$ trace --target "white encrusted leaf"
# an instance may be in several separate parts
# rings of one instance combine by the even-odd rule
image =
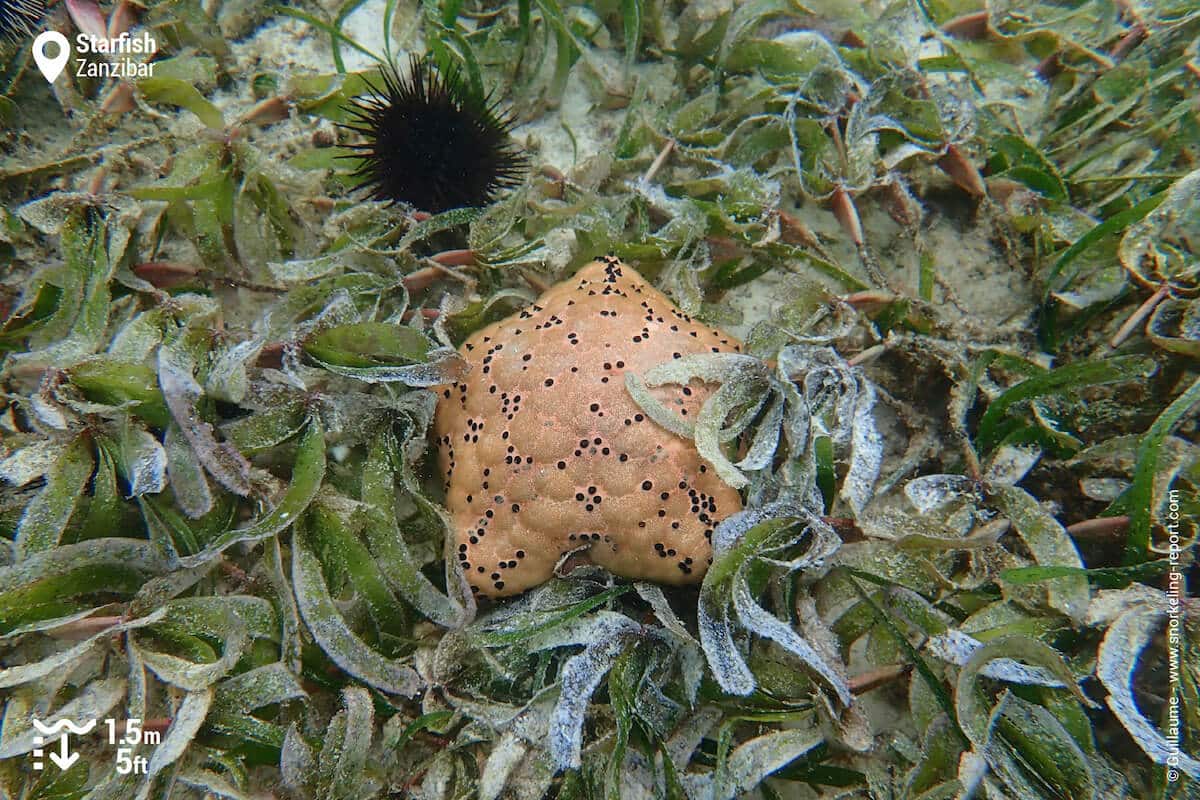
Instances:
[[[735,579],[733,590],[733,605],[740,621],[750,631],[773,641],[795,655],[816,672],[833,688],[844,705],[849,705],[852,699],[849,688],[838,671],[827,664],[812,646],[788,625],[755,603],[744,580]]]
[[[727,608],[724,602],[715,603],[702,592],[697,611],[701,645],[717,682],[726,693],[744,696],[754,691],[756,684],[753,674],[739,652],[739,648],[734,639]]]
[[[173,421],[164,434],[164,450],[167,474],[174,498],[180,507],[189,518],[196,519],[205,515],[212,509],[213,496],[201,463],[197,455],[178,426]]]
[[[567,660],[561,671],[559,700],[551,716],[549,730],[549,750],[557,767],[561,769],[578,768],[581,764],[582,731],[585,711],[593,693],[627,643],[626,638],[616,631],[589,644],[584,651]]]
[[[304,787],[311,772],[314,756],[311,749],[299,733],[294,724],[287,729],[280,754],[280,768],[283,785],[288,788],[297,791]]]
[[[247,368],[257,357],[265,342],[262,338],[254,338],[222,349],[210,366],[204,388],[207,395],[216,399],[235,404],[241,403],[245,397],[249,386]]]
[[[86,654],[99,642],[121,632],[149,625],[161,620],[166,614],[165,609],[160,609],[147,616],[112,626],[65,650],[61,651],[35,662],[0,669],[0,688],[6,688],[32,682],[75,663]],[[0,753],[0,758],[7,757]]]
[[[156,494],[162,491],[166,485],[167,457],[163,445],[148,430],[131,424],[124,433],[121,440],[122,454],[130,472],[129,481],[131,498],[147,494]]]
[[[714,797],[720,800],[729,800],[758,786],[765,778],[811,750],[823,741],[819,733],[812,730],[792,729],[769,733],[746,742],[739,746],[731,753],[720,785],[715,787]]]
[[[149,761],[148,772],[150,776],[156,775],[182,756],[204,722],[214,695],[209,687],[204,690],[189,692],[174,714],[171,725],[160,743],[154,747]]]
[[[185,438],[208,473],[224,487],[241,496],[249,496],[251,488],[249,482],[250,464],[233,446],[216,440],[212,425],[202,418],[197,407],[203,393],[194,376],[194,358],[187,348],[185,337],[181,335],[158,349],[158,376],[164,399]]]
[[[18,450],[0,463],[0,478],[17,487],[23,486],[41,477],[49,471],[67,446],[66,442],[50,439],[42,439]]]
[[[337,610],[322,576],[320,562],[300,536],[293,540],[292,574],[299,611],[313,637],[334,663],[363,682],[389,693],[413,696],[420,690],[421,685],[417,674],[409,667],[401,666],[376,651],[355,634]]]
[[[1074,541],[1062,525],[1027,492],[1015,486],[1003,486],[992,489],[998,508],[1009,518],[1040,566],[1065,566],[1082,570],[1083,563]],[[1090,597],[1088,581],[1083,574],[1053,578],[1045,581],[1051,605],[1080,623],[1085,618]]]
[[[1200,761],[1176,749],[1138,708],[1133,693],[1134,675],[1140,656],[1168,615],[1166,609],[1148,605],[1131,605],[1111,624],[1099,648],[1096,674],[1108,692],[1107,702],[1112,711],[1141,749],[1157,764],[1165,764],[1178,756],[1178,768],[1196,780],[1200,780]],[[1180,643],[1173,646],[1181,647],[1185,646]]]
[[[238,617],[231,613],[227,615],[227,626],[223,637],[222,654],[217,660],[209,663],[196,663],[176,656],[147,649],[139,646],[139,653],[148,668],[165,682],[193,692],[202,691],[229,673],[240,658],[249,642],[249,636],[245,626]]]
[[[853,409],[850,438],[851,442],[850,463],[840,494],[857,513],[861,513],[873,494],[874,486],[879,474],[883,458],[884,444],[875,422],[873,411],[875,403],[875,390],[864,379]]]
[[[992,456],[984,478],[990,483],[1000,485],[1014,485],[1020,481],[1038,461],[1042,453],[1040,448],[1028,446],[1018,446],[1006,444],[1000,446]]]
[[[478,788],[479,800],[495,800],[503,790],[514,770],[527,753],[529,747],[514,733],[507,730],[493,746],[484,765]]]
[[[41,720],[47,725],[52,725],[60,720],[67,719],[81,722],[91,719],[104,718],[126,695],[127,684],[123,678],[108,678],[91,682],[75,697]],[[36,747],[54,745],[61,736],[54,735],[44,741],[39,733],[28,720],[20,720],[21,724],[29,726],[17,733],[11,730],[16,727],[17,720],[6,716],[4,730],[5,740],[0,748],[0,759],[10,759],[30,752]]]
[[[987,677],[1012,683],[1053,687],[1065,687],[1064,682],[1041,667],[1025,665],[1010,658],[995,658],[980,669],[980,673]],[[924,648],[938,659],[963,667],[975,652],[982,647],[983,643],[965,633],[955,630],[950,630],[945,633],[930,637]]]
[[[904,488],[905,496],[919,513],[927,514],[953,501],[970,494],[973,487],[972,482],[965,476],[949,474],[936,474],[919,477],[909,481]]]

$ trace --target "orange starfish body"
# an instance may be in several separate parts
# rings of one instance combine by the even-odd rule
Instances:
[[[455,530],[457,556],[474,591],[492,597],[518,594],[551,578],[558,560],[576,550],[617,575],[669,584],[698,583],[711,561],[711,536],[718,521],[742,508],[739,492],[722,482],[689,440],[668,431],[646,417],[625,388],[624,372],[643,374],[658,363],[696,353],[740,351],[740,343],[719,330],[702,326],[615,257],[609,257],[585,266],[573,277],[548,289],[533,305],[472,335],[459,350],[473,368],[463,381],[441,387],[434,428]],[[694,420],[713,387],[694,380],[691,385],[654,388],[651,393],[686,420]]]

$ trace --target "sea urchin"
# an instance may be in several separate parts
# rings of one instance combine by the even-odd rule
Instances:
[[[353,174],[374,200],[409,203],[418,210],[435,213],[459,207],[484,205],[494,200],[498,191],[517,185],[528,161],[509,139],[512,118],[490,96],[474,90],[457,69],[436,72],[427,62],[413,56],[407,76],[388,66],[382,70],[382,89],[369,83],[370,93],[354,99],[350,109],[355,123],[342,126],[363,135],[367,141],[349,146],[362,162]]]
[[[42,18],[45,12],[45,6],[43,0],[0,0],[0,40],[16,41],[31,34],[34,28]]]

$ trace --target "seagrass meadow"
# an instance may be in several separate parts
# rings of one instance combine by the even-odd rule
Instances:
[[[338,800],[467,798],[1017,800],[1200,799],[1200,608],[1194,595],[1200,452],[1200,10],[1195,0],[610,1],[570,6],[557,0],[311,0],[277,5],[238,0],[0,2],[0,800]],[[107,37],[150,34],[154,56],[90,54],[49,84],[32,57],[33,36],[49,30]]]

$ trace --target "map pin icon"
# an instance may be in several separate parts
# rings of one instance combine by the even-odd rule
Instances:
[[[53,83],[62,72],[70,58],[70,45],[66,36],[56,31],[51,30],[43,32],[36,37],[32,46],[33,57],[39,69],[48,82]],[[52,57],[46,55],[46,46],[52,42],[58,45],[58,54]]]

